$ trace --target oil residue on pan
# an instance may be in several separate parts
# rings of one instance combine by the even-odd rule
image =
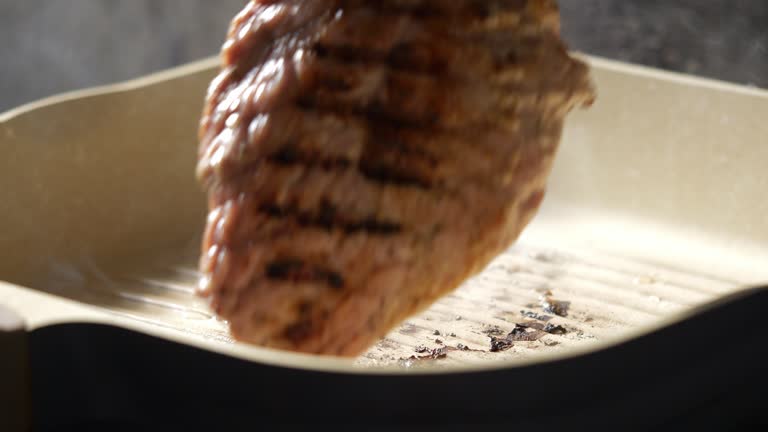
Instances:
[[[499,359],[514,361],[549,351],[566,350],[592,343],[652,324],[689,308],[714,299],[738,286],[736,282],[613,256],[598,254],[588,250],[564,250],[550,246],[523,242],[503,254],[482,273],[420,315],[408,320],[355,361],[357,367],[395,366],[404,368],[446,367]],[[224,322],[217,320],[209,311],[204,301],[193,294],[199,276],[195,269],[197,249],[190,247],[183,251],[156,257],[120,270],[108,270],[89,260],[67,266],[57,265],[49,276],[49,286],[59,294],[105,308],[110,311],[148,323],[191,333],[203,338],[232,342]]]

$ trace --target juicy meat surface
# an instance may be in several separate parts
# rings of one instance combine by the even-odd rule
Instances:
[[[567,112],[592,102],[594,96],[587,66],[569,56],[559,36],[559,15],[555,2],[544,0],[254,0],[234,20],[222,54],[223,70],[210,86],[200,131],[201,143],[197,173],[208,194],[210,211],[202,247],[200,294],[209,298],[216,313],[228,321],[234,338],[267,347],[327,355],[356,356],[406,318],[422,310],[478,272],[515,241],[540,206]]]

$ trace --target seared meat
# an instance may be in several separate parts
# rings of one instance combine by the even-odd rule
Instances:
[[[209,195],[210,214],[203,244],[200,294],[210,297],[214,311],[229,322],[234,337],[254,344],[311,353],[347,356],[359,354],[405,318],[419,312],[475,274],[517,239],[540,205],[567,113],[577,106],[590,104],[594,97],[586,65],[570,57],[560,39],[558,9],[552,0],[258,0],[250,2],[234,20],[223,53],[223,69],[211,86],[200,132],[202,142],[197,173]]]

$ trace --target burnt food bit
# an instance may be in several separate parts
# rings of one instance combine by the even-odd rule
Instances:
[[[209,214],[201,248],[199,294],[206,298],[237,340],[275,348],[335,356],[358,356],[401,322],[453,291],[513,244],[536,214],[543,198],[568,113],[591,104],[595,97],[587,65],[570,55],[561,37],[558,8],[553,0],[250,0],[233,21],[221,56],[222,68],[209,87],[200,126],[197,178],[207,194]]]
[[[525,310],[521,311],[520,312],[523,317],[532,319],[545,322],[550,321],[553,317],[548,315],[540,314],[537,313],[532,311],[523,311]]]
[[[526,321],[517,325],[521,327],[525,327],[539,330],[550,334],[557,335],[564,335],[568,333],[567,329],[561,325],[557,325],[550,323],[545,323],[534,321]]]
[[[483,331],[484,334],[490,337],[499,336],[503,336],[505,333],[502,329],[497,326],[493,326]]]
[[[528,341],[534,341],[538,340],[545,334],[543,331],[531,328],[519,324],[505,337],[509,340],[513,342]]]
[[[425,348],[423,351],[419,349],[417,353],[426,355],[414,356],[416,355],[406,358],[401,358],[400,362],[416,361],[420,361],[439,360],[447,358],[448,352],[451,351],[450,347],[443,347],[439,348],[435,348],[430,350]]]
[[[439,348],[433,349],[429,355],[426,359],[437,360],[446,358],[448,350],[444,347],[443,348]]]
[[[542,330],[547,333],[555,335],[563,335],[567,334],[567,332],[566,328],[560,325],[555,325],[547,323]]]
[[[491,337],[490,348],[490,352],[501,352],[506,351],[510,349],[514,346],[513,342],[507,339],[508,338],[503,338]]]
[[[540,299],[540,304],[543,309],[546,313],[550,313],[562,317],[567,317],[570,306],[570,302],[557,300],[553,297],[551,293],[547,293],[542,295]]]
[[[491,339],[490,347],[490,352],[499,352],[507,350],[513,347],[515,342],[532,342],[540,340],[545,334],[564,334],[565,330],[563,327],[534,321],[531,321],[519,324],[516,324],[513,330],[504,337],[499,337],[488,334]]]

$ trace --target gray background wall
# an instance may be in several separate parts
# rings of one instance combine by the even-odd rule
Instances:
[[[0,0],[0,111],[59,92],[123,80],[215,54],[222,42],[229,21],[246,0]],[[573,48],[606,57],[768,88],[768,0],[560,0],[563,16],[565,36]]]

